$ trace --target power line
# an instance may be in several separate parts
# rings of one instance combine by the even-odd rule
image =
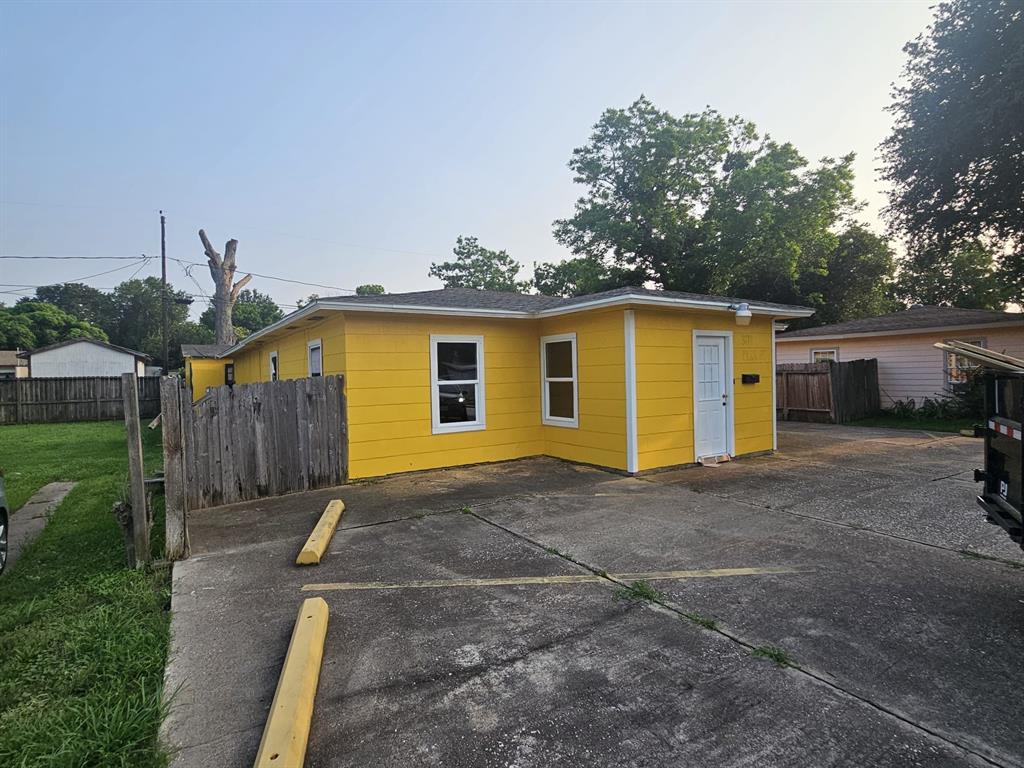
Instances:
[[[316,283],[268,275],[255,272],[251,272],[243,269],[241,271],[258,278],[267,279],[312,287],[325,288],[341,291],[355,293],[355,289]],[[171,257],[167,258],[182,264],[193,266],[207,266],[202,262],[197,262]]]
[[[0,259],[37,260],[135,260],[139,258],[138,256],[96,256],[74,255],[20,255],[2,254]]]

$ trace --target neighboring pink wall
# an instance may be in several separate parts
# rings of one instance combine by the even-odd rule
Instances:
[[[778,363],[808,363],[811,349],[837,349],[840,362],[863,358],[874,358],[878,360],[880,386],[883,405],[889,405],[894,400],[914,399],[918,405],[927,397],[933,398],[945,394],[946,382],[945,353],[932,345],[936,342],[954,339],[965,341],[984,340],[983,345],[989,349],[1024,358],[1024,329],[1018,328],[989,328],[916,334],[832,339],[822,338],[792,340],[788,342],[778,340],[776,346],[776,359]]]

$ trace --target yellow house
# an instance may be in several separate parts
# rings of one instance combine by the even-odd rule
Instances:
[[[775,448],[774,320],[809,316],[813,310],[801,307],[679,292],[626,288],[585,296],[566,298],[461,289],[319,299],[219,353],[209,375],[190,357],[192,384],[224,381],[224,363],[231,360],[236,383],[344,373],[349,425],[349,474],[352,479],[409,471],[544,455],[636,473],[724,455],[738,456],[768,452]]]
[[[184,376],[186,384],[191,391],[193,403],[204,396],[208,388],[221,386],[228,382],[228,377],[233,369],[231,357],[221,357],[230,346],[211,344],[183,344],[181,348],[184,359]]]

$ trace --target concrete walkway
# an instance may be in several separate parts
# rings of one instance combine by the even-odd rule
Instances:
[[[71,482],[53,482],[42,487],[18,510],[11,514],[9,523],[10,527],[8,544],[9,548],[5,573],[15,564],[24,550],[42,531],[54,509],[59,505],[77,483]]]

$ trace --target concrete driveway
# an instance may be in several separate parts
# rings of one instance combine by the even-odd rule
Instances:
[[[298,606],[304,597],[320,595],[330,604],[330,624],[306,765],[314,766],[797,766],[1024,765],[1024,664],[1024,557],[1002,532],[982,521],[969,471],[981,461],[981,441],[916,432],[787,424],[775,456],[632,478],[546,459],[420,474],[211,510],[192,520],[193,558],[174,567],[173,648],[167,683],[177,691],[165,731],[181,765],[252,765]],[[321,566],[297,569],[293,559],[329,497],[342,497],[349,508]],[[614,598],[617,589],[641,578],[660,593],[656,603]]]

